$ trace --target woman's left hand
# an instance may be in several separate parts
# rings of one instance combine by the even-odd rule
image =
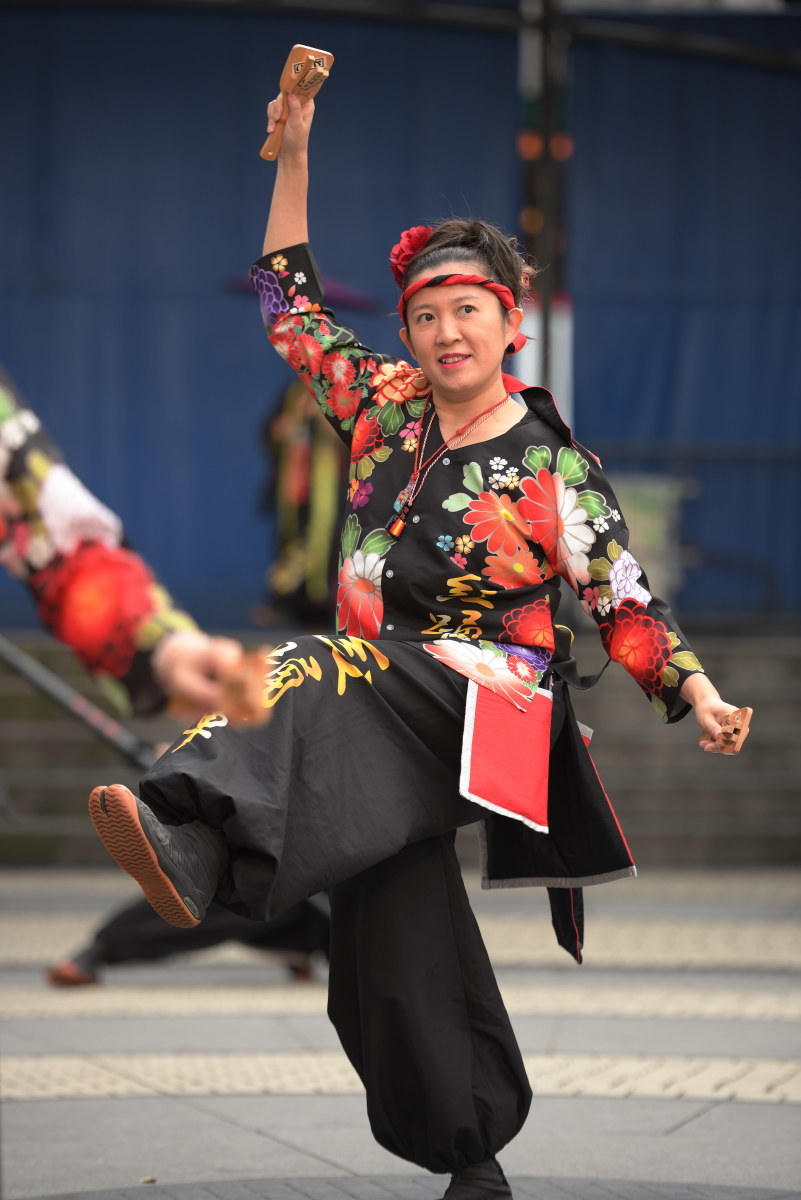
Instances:
[[[694,706],[694,713],[702,732],[698,745],[706,752],[715,753],[722,753],[723,745],[721,723],[727,715],[735,711],[737,706],[726,703],[719,698],[713,700],[703,701]]]
[[[737,710],[737,706],[724,702],[706,675],[697,672],[686,679],[681,690],[682,697],[693,706],[695,718],[702,731],[698,744],[703,751],[713,753],[721,753],[723,746],[721,722],[731,713]]]

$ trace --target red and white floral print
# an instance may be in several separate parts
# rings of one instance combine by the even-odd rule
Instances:
[[[669,663],[672,653],[672,646],[669,631],[665,624],[649,615],[643,605],[633,600],[624,600],[618,607],[614,625],[600,628],[610,658],[624,667],[646,692],[655,692],[659,686],[662,670]]]
[[[425,375],[418,369],[403,361],[393,363],[385,363],[380,366],[370,380],[371,386],[377,390],[373,402],[380,407],[387,403],[401,404],[413,398],[425,396],[430,389],[430,385]]]
[[[473,642],[457,639],[445,639],[437,642],[424,644],[424,649],[457,672],[504,697],[523,710],[531,700],[532,692],[523,680],[515,675],[510,668],[507,656],[494,647],[491,643]]]
[[[348,385],[352,383],[355,377],[356,371],[354,364],[341,353],[331,353],[326,356],[322,363],[322,373],[331,383]]]
[[[289,361],[295,340],[304,323],[303,318],[299,316],[292,316],[287,314],[277,320],[272,327],[270,340],[274,348],[285,360]]]
[[[486,564],[481,573],[501,587],[509,590],[523,586],[542,582],[545,577],[542,565],[530,550],[517,550],[512,555],[487,555]],[[553,573],[546,562],[545,567],[549,576]]]
[[[574,589],[589,580],[589,558],[587,552],[595,541],[595,533],[587,521],[587,512],[578,504],[578,494],[575,488],[567,487],[561,475],[542,468],[532,477],[525,477],[519,485],[524,495],[519,502],[520,513],[529,523],[533,540],[541,544],[554,570],[568,581]]]
[[[514,609],[504,616],[503,623],[505,637],[512,642],[524,646],[537,646],[553,651],[555,645],[551,610],[549,602],[544,598],[530,604]]]
[[[362,550],[357,550],[345,560],[340,568],[337,595],[337,619],[338,629],[349,634],[369,639],[378,637],[383,618],[383,604],[381,580],[385,560],[376,553],[364,554]]]
[[[351,462],[358,462],[363,458],[372,454],[384,444],[384,435],[377,420],[363,413],[357,421],[354,430],[351,448]]]
[[[327,398],[333,413],[342,421],[354,415],[358,408],[361,398],[361,393],[352,389],[345,383],[337,381],[332,384],[328,391]]]
[[[319,342],[311,335],[307,333],[301,333],[296,336],[291,347],[287,360],[293,369],[315,375],[319,372],[322,364],[324,351]]]
[[[471,532],[472,539],[477,542],[486,542],[488,551],[495,554],[499,553],[510,556],[526,548],[529,532],[526,520],[521,514],[516,503],[506,494],[500,495],[493,492],[483,492],[476,499],[471,500],[464,518],[465,522],[472,527]]]
[[[523,682],[530,684],[538,684],[542,676],[542,671],[538,670],[534,665],[527,660],[514,654],[509,654],[506,661],[512,674]]]

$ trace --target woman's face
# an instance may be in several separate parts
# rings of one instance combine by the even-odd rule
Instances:
[[[522,309],[505,310],[493,292],[480,285],[457,283],[423,288],[410,298],[406,313],[407,327],[399,332],[402,340],[438,393],[477,394],[491,385],[499,376],[506,347],[519,329],[523,315]],[[437,266],[436,275],[459,274],[485,275],[485,270],[477,263],[452,262]]]

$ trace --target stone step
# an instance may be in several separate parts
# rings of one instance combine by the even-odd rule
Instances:
[[[655,833],[634,832],[628,839],[634,859],[640,869],[651,867],[705,866],[711,869],[722,866],[733,867],[752,867],[758,865],[797,865],[801,860],[801,833],[791,836],[781,834],[773,835],[769,832],[741,836],[718,832],[712,834],[694,833],[690,835],[661,830]]]
[[[70,766],[55,771],[52,767],[12,768],[3,771],[2,779],[12,805],[19,817],[81,814],[85,811],[90,790],[99,785],[117,782],[136,790],[141,774],[134,768],[116,763],[111,765]]]
[[[13,866],[30,866],[39,864],[66,865],[93,865],[106,866],[113,865],[107,852],[95,834],[87,816],[50,816],[15,821],[1,820],[0,825],[0,863]]]

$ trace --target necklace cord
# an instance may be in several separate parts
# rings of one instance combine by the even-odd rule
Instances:
[[[385,528],[397,539],[403,531],[410,511],[425,482],[430,470],[445,453],[461,444],[472,431],[508,402],[510,398],[508,392],[502,400],[491,405],[471,421],[456,431],[450,440],[445,440],[428,458],[421,461],[437,411],[432,407],[432,413],[424,434],[418,439],[412,472],[409,481],[397,498],[394,505],[397,516],[390,518]],[[421,419],[421,433],[426,410],[431,399],[431,392],[426,398]]]

